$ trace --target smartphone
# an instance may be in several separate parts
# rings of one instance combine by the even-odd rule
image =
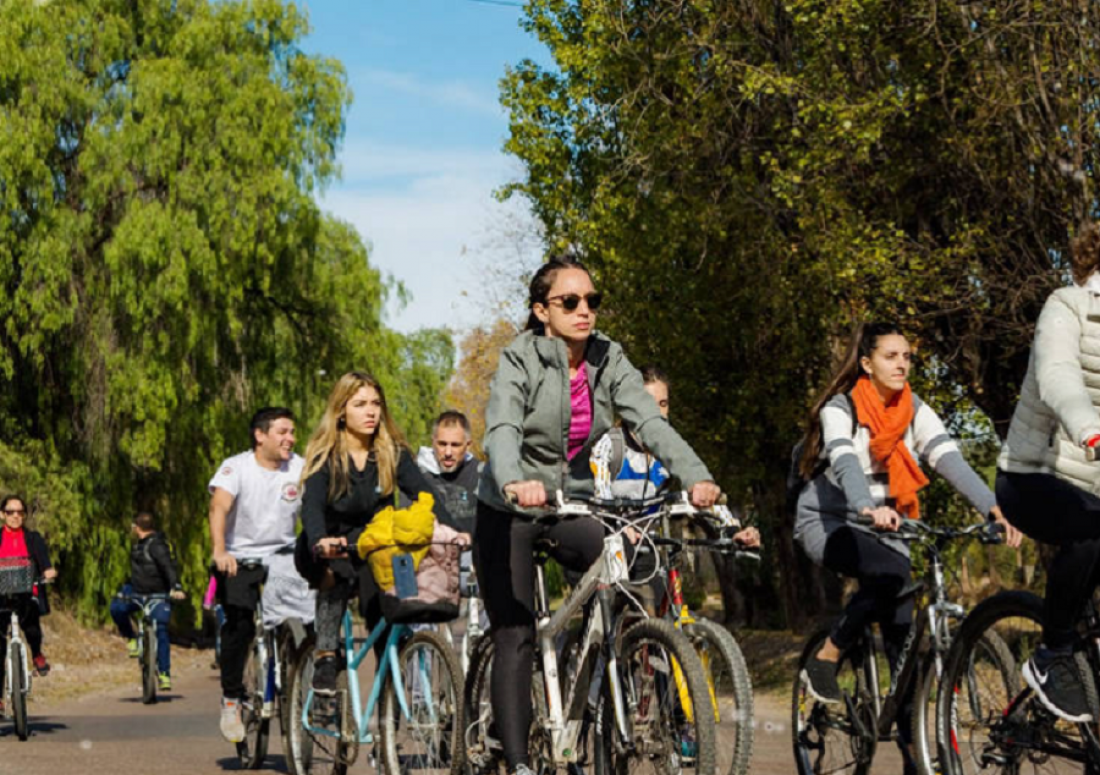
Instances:
[[[419,594],[412,555],[405,553],[393,555],[392,566],[395,583],[395,592],[398,598],[404,599],[415,597]]]

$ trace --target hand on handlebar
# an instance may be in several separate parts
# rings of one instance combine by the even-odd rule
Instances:
[[[346,537],[341,536],[339,537],[329,537],[320,539],[314,547],[314,551],[316,555],[325,559],[336,559],[347,555],[348,548]]]
[[[1004,544],[1012,548],[1018,548],[1021,544],[1023,536],[1021,532],[1007,521],[1000,509],[999,506],[995,506],[991,511],[989,516],[992,521],[1003,528],[1004,536]]]
[[[182,590],[173,590],[170,594],[170,599],[177,601],[181,601],[186,599],[186,593]]]
[[[233,578],[237,573],[237,562],[235,557],[223,550],[219,552],[214,552],[213,559],[214,564],[218,572],[224,573]]]
[[[58,576],[58,571],[54,568],[48,568],[43,573],[43,578],[46,582],[50,582],[54,581]]]
[[[741,530],[733,535],[733,540],[743,548],[750,549],[756,549],[761,547],[761,537],[758,529],[754,527],[749,527]]]
[[[511,496],[510,500],[514,498],[513,502],[523,508],[538,508],[548,504],[546,489],[541,481],[533,480],[512,482],[504,486],[503,490],[507,495]]]
[[[709,509],[717,502],[721,494],[721,490],[715,482],[711,481],[702,481],[697,483],[690,489],[690,494],[692,505],[698,509]]]
[[[866,508],[861,511],[861,515],[870,518],[872,522],[872,528],[877,531],[886,532],[897,532],[901,525],[901,516],[893,509],[887,506],[872,508]]]

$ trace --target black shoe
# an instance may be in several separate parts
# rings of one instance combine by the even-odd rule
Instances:
[[[836,678],[838,663],[820,659],[815,655],[808,660],[801,674],[801,678],[809,693],[818,701],[831,704],[841,702],[842,697]]]
[[[336,657],[330,656],[316,660],[314,670],[312,686],[315,695],[330,697],[335,696],[336,692],[338,665]]]
[[[1081,678],[1072,654],[1047,654],[1040,650],[1023,667],[1022,673],[1026,683],[1036,694],[1044,706],[1051,712],[1063,720],[1074,723],[1082,723],[1092,721],[1093,717],[1089,709]]]

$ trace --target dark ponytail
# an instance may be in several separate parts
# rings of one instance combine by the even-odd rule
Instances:
[[[844,357],[825,390],[814,404],[810,413],[804,438],[803,453],[799,468],[802,475],[807,479],[811,477],[815,469],[822,450],[822,431],[820,421],[821,410],[834,396],[850,392],[862,375],[861,364],[862,357],[870,357],[880,337],[891,335],[904,335],[896,324],[889,322],[876,322],[874,323],[862,323],[856,328]]]
[[[530,313],[524,330],[533,331],[542,336],[545,332],[544,323],[540,322],[532,309],[536,303],[547,305],[549,294],[558,272],[564,269],[578,269],[588,273],[587,269],[576,257],[569,255],[554,255],[540,267],[530,282],[528,302]]]

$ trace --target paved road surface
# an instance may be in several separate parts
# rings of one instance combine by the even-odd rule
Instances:
[[[138,699],[136,683],[107,694],[46,706],[37,702],[32,708],[32,738],[20,743],[12,732],[10,721],[0,722],[0,772],[4,775],[117,775],[121,772],[137,775],[213,775],[239,769],[233,747],[222,740],[218,732],[219,687],[215,671],[197,669],[177,676],[175,690],[155,706],[143,706]],[[775,696],[757,697],[758,711],[755,752],[752,768],[753,775],[789,775],[795,770],[791,756],[788,710],[782,698]],[[900,759],[892,746],[882,745],[874,771],[879,775],[900,775]],[[279,733],[273,730],[268,770],[286,772]],[[365,756],[350,769],[354,773],[373,772]]]

